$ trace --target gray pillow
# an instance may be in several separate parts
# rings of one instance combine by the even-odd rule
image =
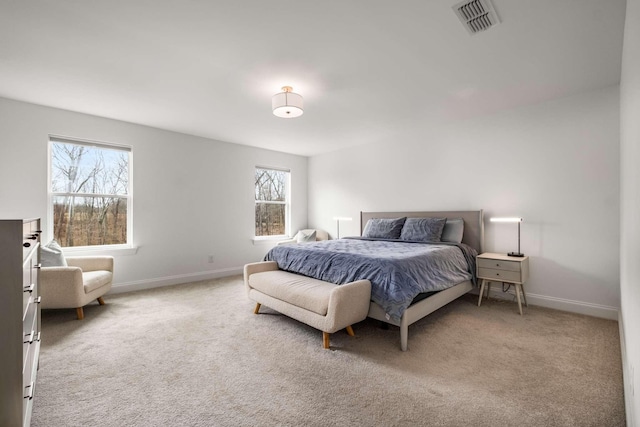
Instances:
[[[297,234],[297,241],[298,243],[307,242],[315,242],[316,240],[316,230],[300,230]]]
[[[368,221],[363,232],[362,237],[373,238],[395,239],[399,239],[404,224],[407,218],[403,216],[402,218],[390,219],[373,218]]]
[[[441,241],[441,236],[446,222],[446,218],[408,218],[403,226],[400,238],[404,240],[432,242],[437,242]]]
[[[40,257],[42,267],[57,267],[61,266],[65,267],[68,266],[61,247],[55,239],[45,245],[41,246]]]
[[[441,237],[441,241],[446,242],[461,243],[462,241],[464,229],[464,220],[461,218],[448,218],[445,224]]]

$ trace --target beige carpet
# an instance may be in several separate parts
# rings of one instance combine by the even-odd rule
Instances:
[[[381,329],[378,322],[369,319],[353,326],[357,337],[350,337],[343,331],[332,335],[332,350],[323,350],[321,332],[262,307],[265,314],[254,315],[240,278],[236,277],[105,297],[106,306],[91,305],[85,308],[85,321],[75,321],[75,310],[43,310],[42,349],[32,426],[367,426],[623,426],[625,422],[618,327],[616,322],[530,306],[521,318],[514,303],[490,301],[478,308],[472,295],[465,296],[409,327],[409,352],[400,352],[398,328]]]

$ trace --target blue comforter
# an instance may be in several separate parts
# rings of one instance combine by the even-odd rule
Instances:
[[[372,282],[372,294],[371,299],[382,307],[387,315],[398,321],[413,299],[420,293],[444,290],[463,281],[472,280],[475,284],[475,258],[477,251],[465,244],[411,242],[407,241],[358,238],[343,239],[276,246],[266,254],[265,260],[276,261],[280,269],[300,274],[336,284],[348,283],[356,280],[367,279]]]

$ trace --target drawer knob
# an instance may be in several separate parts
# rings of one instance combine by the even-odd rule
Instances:
[[[30,334],[27,334],[23,336],[27,339],[22,341],[25,344],[29,343],[30,344],[34,342],[36,332],[33,329]]]
[[[29,400],[33,399],[34,396],[35,382],[31,382],[30,385],[26,386],[25,389],[25,394],[24,399],[29,399]]]
[[[30,240],[35,240],[37,239],[37,235],[33,234],[35,235],[30,235],[30,236],[26,238]]]
[[[26,243],[23,243],[23,245],[25,248],[29,248],[31,245],[32,244],[28,242],[24,242]]]

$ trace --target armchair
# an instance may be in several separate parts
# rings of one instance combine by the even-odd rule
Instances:
[[[42,297],[42,308],[76,308],[77,319],[81,321],[84,317],[83,307],[93,300],[97,300],[100,305],[105,305],[102,296],[111,290],[113,274],[113,257],[107,256],[89,256],[85,257],[66,257],[67,267],[41,267],[40,272],[40,293]]]

